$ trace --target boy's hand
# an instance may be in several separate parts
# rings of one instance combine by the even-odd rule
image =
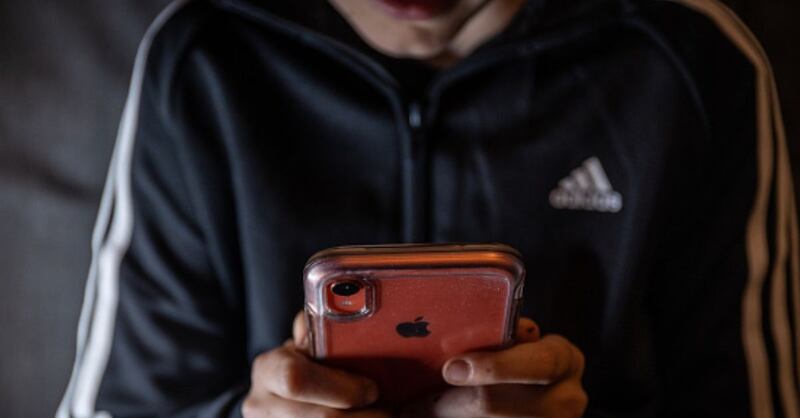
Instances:
[[[443,375],[446,381],[458,387],[449,389],[435,397],[417,404],[404,411],[404,416],[413,417],[461,418],[494,417],[581,417],[589,400],[581,383],[584,366],[584,358],[580,350],[563,337],[555,335],[549,335],[539,339],[538,329],[533,321],[525,318],[519,320],[517,344],[507,349],[495,352],[478,352],[462,355],[449,360],[443,368]]]
[[[287,341],[283,346],[261,354],[252,362],[251,387],[242,407],[242,413],[245,418],[263,418],[295,417],[322,418],[332,417],[353,418],[389,418],[387,412],[371,409],[355,409],[365,407],[376,401],[379,393],[376,384],[368,379],[321,365],[311,360],[306,354],[304,321],[301,313],[295,318],[294,331],[294,341]]]

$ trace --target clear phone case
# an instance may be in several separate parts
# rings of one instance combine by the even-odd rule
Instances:
[[[313,355],[325,363],[372,378],[378,383],[383,403],[399,403],[431,393],[444,386],[440,368],[448,359],[464,352],[495,349],[506,346],[513,341],[524,282],[524,268],[517,251],[503,244],[409,244],[404,245],[355,246],[337,247],[319,252],[308,261],[304,275],[306,306]]]

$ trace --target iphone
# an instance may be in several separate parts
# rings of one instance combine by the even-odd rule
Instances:
[[[524,284],[524,268],[517,251],[503,244],[405,244],[401,245],[345,246],[321,251],[309,259],[304,272],[306,308],[313,356],[324,363],[372,378],[379,384],[382,402],[392,404],[406,401],[431,393],[445,386],[440,369],[450,357],[470,351],[502,348],[512,343]]]

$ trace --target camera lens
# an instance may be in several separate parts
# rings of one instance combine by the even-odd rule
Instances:
[[[335,284],[332,288],[332,292],[337,295],[342,296],[351,296],[357,293],[361,290],[362,286],[359,282],[348,281],[346,282],[342,282]]]

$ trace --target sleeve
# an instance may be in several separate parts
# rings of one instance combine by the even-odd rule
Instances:
[[[648,295],[662,391],[658,416],[711,417],[800,418],[798,351],[800,316],[800,284],[799,280],[797,219],[786,143],[774,81],[766,57],[750,33],[732,13],[716,2],[688,0],[679,2],[711,23],[717,33],[725,36],[727,44],[751,64],[746,71],[735,69],[737,62],[722,58],[725,47],[701,52],[708,67],[726,69],[706,79],[706,86],[700,88],[708,118],[710,138],[695,162],[688,161],[680,170],[691,170],[693,164],[700,166],[684,185],[688,201],[682,203],[683,215],[692,222],[670,232],[666,254],[660,255],[666,267],[657,272]]]
[[[184,140],[165,110],[161,63],[148,65],[145,58],[153,57],[149,48],[156,29],[151,28],[140,48],[94,235],[93,257],[78,334],[78,348],[72,378],[56,417],[225,417],[240,416],[240,403],[249,383],[249,372],[242,315],[228,297],[208,251],[206,238],[186,176],[192,169],[179,142]],[[153,27],[158,27],[165,18],[162,14]]]

